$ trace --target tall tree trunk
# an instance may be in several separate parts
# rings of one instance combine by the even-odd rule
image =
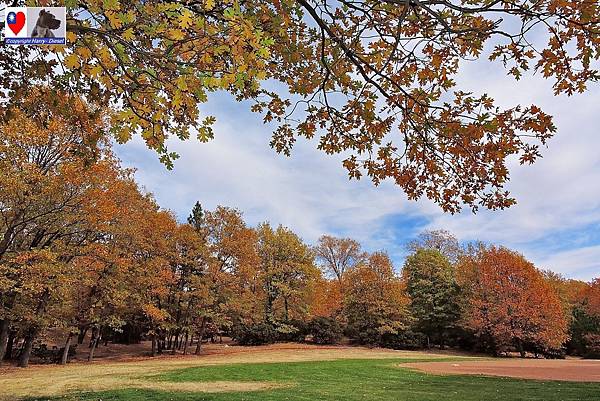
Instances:
[[[8,343],[9,331],[9,323],[8,319],[3,319],[5,320],[0,321],[0,364],[1,366],[3,360],[6,353]]]
[[[83,342],[87,333],[89,327],[79,326],[79,331],[77,343],[81,345]]]
[[[12,358],[12,352],[14,347],[14,343],[16,334],[14,330],[9,330],[9,334],[5,353],[4,358],[4,360],[8,360]]]
[[[284,314],[285,322],[289,322],[289,312],[288,299],[286,296],[284,299]]]
[[[60,363],[61,365],[65,365],[67,363],[68,359],[69,352],[73,335],[74,334],[70,331],[66,341],[62,356]]]
[[[36,335],[36,329],[30,329],[27,334],[24,340],[24,344],[22,352],[19,361],[18,366],[24,368],[28,367],[30,357],[34,340]]]
[[[519,353],[521,358],[525,358],[526,356],[526,352],[525,352],[522,340],[518,339],[517,340],[517,349]]]
[[[96,326],[92,327],[92,331],[90,340],[88,348],[91,348],[98,335],[98,330]]]
[[[178,347],[179,334],[175,334],[173,344],[171,351],[171,355],[175,355]]]
[[[4,233],[2,241],[0,241],[0,257],[2,257],[7,251],[15,233],[16,228],[14,224],[22,217],[21,212],[13,218],[12,222],[9,223],[8,227]]]
[[[152,334],[151,338],[152,344],[151,352],[151,356],[154,357],[156,356],[157,348],[156,334]]]
[[[203,317],[202,320],[201,326],[198,335],[198,341],[197,346],[195,351],[195,355],[199,355],[201,350],[201,347],[203,339],[207,321],[207,317]]]
[[[158,338],[158,353],[159,355],[162,354],[165,347],[165,343],[164,336],[163,338],[162,336]]]
[[[93,360],[94,354],[98,340],[99,340],[98,334],[98,330],[93,330],[92,341],[91,339],[90,346],[90,352],[88,356],[88,362],[90,362]]]
[[[186,355],[187,355],[187,352],[189,341],[188,342],[189,333],[186,331],[184,342],[183,350],[183,354]]]
[[[32,349],[33,343],[38,334],[39,328],[37,327],[30,327],[25,337],[23,351],[20,358],[19,363],[19,367],[27,367],[28,365]],[[49,299],[50,295],[49,289],[45,288],[38,302],[35,314],[39,316],[45,312],[47,303]]]
[[[273,305],[274,299],[272,295],[272,285],[271,283],[267,283],[267,297],[265,307],[265,320],[268,324],[272,324],[273,322]]]

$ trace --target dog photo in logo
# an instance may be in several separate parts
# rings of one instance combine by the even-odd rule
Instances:
[[[43,9],[39,11],[39,16],[31,34],[31,38],[53,38],[57,36],[51,31],[59,29],[61,21],[55,17],[52,13]]]
[[[29,37],[34,38],[64,38],[66,35],[66,15],[64,7],[30,7],[27,9],[28,15],[28,22],[27,22]]]

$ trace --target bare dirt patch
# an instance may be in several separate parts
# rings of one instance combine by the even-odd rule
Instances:
[[[495,360],[473,360],[454,362],[441,362],[437,361],[401,364],[401,367],[413,368],[423,372],[442,375],[455,374],[494,376],[528,379],[588,382],[600,382],[600,360],[581,360],[577,359],[557,360],[517,359],[499,359]]]

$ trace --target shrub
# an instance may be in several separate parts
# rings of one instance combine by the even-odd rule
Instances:
[[[54,347],[50,350],[46,344],[39,344],[32,349],[31,356],[39,358],[39,363],[46,364],[55,363],[59,363],[62,357],[64,351],[64,347],[60,348]],[[68,354],[68,358],[72,358],[76,353],[77,344],[70,346]]]
[[[287,323],[281,323],[277,324],[275,329],[277,333],[277,341],[290,342],[304,342],[305,338],[307,334],[307,324],[300,320],[293,320]]]
[[[566,351],[563,347],[559,349],[549,349],[542,352],[542,356],[543,355],[545,359],[565,359],[566,357]]]
[[[586,344],[586,353],[582,356],[586,359],[600,359],[600,334],[589,334],[584,337]]]
[[[421,349],[425,343],[426,339],[425,335],[419,332],[415,332],[408,330],[402,331],[397,334],[386,334],[381,337],[380,346],[387,348],[407,350],[412,350]]]
[[[274,343],[277,339],[278,334],[272,325],[262,322],[261,323],[239,324],[234,328],[232,335],[234,340],[240,345],[257,345],[270,344]]]
[[[317,344],[335,344],[342,338],[342,328],[334,319],[323,317],[316,317],[308,323],[307,331],[312,337],[312,341]]]

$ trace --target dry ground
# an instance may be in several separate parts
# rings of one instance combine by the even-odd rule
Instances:
[[[543,380],[554,380],[584,382],[600,382],[600,360],[582,360],[578,359],[556,360],[530,359],[518,359],[473,360],[454,362],[427,362],[402,364],[402,367],[410,367],[427,373],[440,374],[461,374],[495,376]]]

